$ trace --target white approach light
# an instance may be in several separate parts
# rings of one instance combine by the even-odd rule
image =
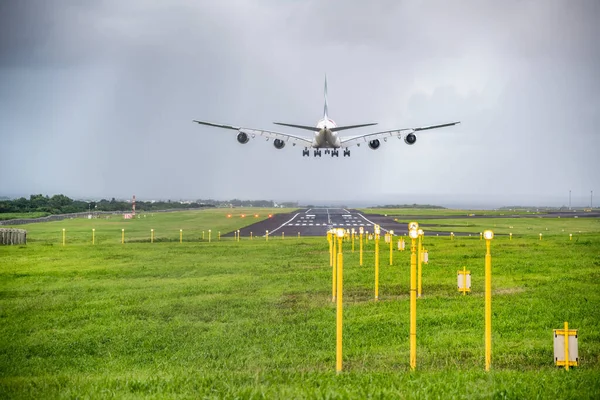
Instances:
[[[417,222],[409,222],[408,226],[409,232],[412,228],[413,229],[417,230],[419,225],[418,224]]]
[[[493,231],[491,230],[487,230],[483,232],[483,235],[486,240],[490,240],[493,239],[494,235]]]
[[[392,230],[390,230],[389,233],[390,235],[394,235],[394,231]]]
[[[364,229],[361,225],[361,227],[359,227],[359,233],[362,234],[364,233]]]
[[[418,233],[416,229],[410,229],[409,232],[409,237],[412,239],[417,239],[418,237]]]
[[[381,234],[380,233],[380,227],[379,225],[375,225],[374,229],[374,233],[377,235]]]
[[[418,229],[417,232],[419,236],[424,236],[424,231],[422,229]]]
[[[337,230],[337,237],[339,238],[343,238],[345,234],[345,233],[344,229],[340,228],[338,229]]]

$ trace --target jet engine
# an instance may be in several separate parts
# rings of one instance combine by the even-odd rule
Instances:
[[[285,143],[284,141],[279,139],[275,139],[273,142],[274,147],[277,149],[281,149],[285,147]]]
[[[380,141],[377,139],[373,140],[368,142],[369,149],[370,148],[374,150],[378,149],[380,146]]]
[[[405,143],[409,145],[414,145],[417,139],[415,135],[411,133],[412,134],[408,134],[404,139]]]
[[[239,143],[244,144],[248,142],[249,140],[249,136],[244,132],[239,132],[237,136],[237,140]]]

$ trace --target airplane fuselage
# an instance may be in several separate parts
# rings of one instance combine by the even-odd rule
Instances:
[[[313,148],[341,148],[341,141],[337,133],[331,131],[331,128],[337,127],[336,123],[332,120],[328,118],[323,118],[317,123],[312,145]]]

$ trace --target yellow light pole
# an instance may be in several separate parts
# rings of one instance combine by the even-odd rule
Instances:
[[[380,229],[379,225],[375,225],[374,229],[375,235],[375,291],[375,301],[379,301],[379,239]]]
[[[491,241],[494,236],[493,231],[487,229],[484,233],[486,241],[485,271],[485,370],[489,372],[491,363],[491,343],[492,339],[491,334],[491,319],[492,315],[491,310],[491,251],[490,253]]]
[[[269,232],[270,231],[266,230],[266,234],[265,235],[266,241],[268,241]]]
[[[417,258],[418,266],[417,276],[418,282],[417,284],[418,290],[417,294],[419,298],[422,296],[422,274],[423,252],[423,247],[422,243],[424,235],[424,231],[421,229],[417,229],[418,237],[418,254]]]
[[[208,233],[208,240],[210,244],[211,242],[211,231],[209,228]]]
[[[455,239],[454,238],[454,234],[452,231],[450,234],[451,240]]]
[[[92,244],[95,244],[95,228],[93,228],[92,231]]]
[[[570,240],[571,242],[572,238],[572,234],[569,234]]]
[[[480,239],[481,241],[483,237],[483,233],[481,232],[480,232]]]
[[[332,239],[332,235],[331,230],[328,230],[327,233],[327,237],[329,248],[329,264],[331,268],[333,264]]]
[[[337,257],[336,244],[337,230],[333,229],[332,232],[332,240],[333,244],[332,251],[333,255],[332,274],[332,302],[336,302],[337,280]]]
[[[205,240],[205,231],[202,231],[202,240]]]
[[[342,362],[343,356],[342,347],[343,325],[343,261],[342,242],[344,235],[344,229],[337,229],[338,244],[337,265],[337,292],[336,315],[336,372],[339,373],[342,371]]]
[[[539,239],[541,242],[542,238],[542,233],[540,233],[539,235]]]
[[[512,240],[512,233],[509,233],[509,240]]]
[[[410,339],[409,337],[410,345],[410,366],[413,371],[416,367],[416,277],[417,255],[416,240],[419,236],[417,229],[413,228],[409,230],[409,236],[411,239],[411,254],[410,277]],[[417,228],[418,224],[414,223]],[[412,222],[409,227],[413,224]]]
[[[154,239],[154,229],[151,229],[151,243],[153,243]]]
[[[253,240],[253,232],[250,232],[250,239]]]
[[[182,243],[182,237],[183,233],[182,229],[180,229],[180,243]]]
[[[361,225],[361,227],[359,227],[359,265],[362,266],[363,266],[363,237],[364,229]]]
[[[66,230],[64,227],[62,230],[62,245],[65,246],[66,242]]]
[[[124,231],[125,233],[125,229],[123,227],[122,232],[122,244],[124,244],[124,239],[125,235]]]
[[[237,241],[240,242],[240,230],[237,230]]]
[[[389,231],[390,245],[390,250],[389,265],[392,266],[393,264],[393,239],[394,231],[392,230]]]
[[[355,249],[355,230],[353,227],[351,231],[352,239],[352,253],[354,253]]]
[[[298,235],[298,239],[300,239],[300,233],[299,231],[297,237]]]
[[[281,237],[283,241],[284,238],[284,233],[282,230],[282,236]]]
[[[218,231],[218,241],[220,241],[221,237],[221,233],[222,232]]]

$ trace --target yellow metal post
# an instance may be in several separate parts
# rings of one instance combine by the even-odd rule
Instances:
[[[363,235],[361,232],[359,235],[359,265],[362,266],[363,266]]]
[[[354,253],[355,249],[355,233],[356,232],[352,231],[352,253]]]
[[[298,239],[300,239],[300,232],[298,232]]]
[[[539,239],[541,242],[542,238],[542,233],[540,233],[539,235]]]
[[[489,372],[491,363],[491,315],[492,317],[491,310],[491,254],[490,250],[491,244],[491,240],[486,238],[485,274],[485,370]]]
[[[266,230],[266,234],[265,235],[266,241],[268,241],[269,232],[270,231]]]
[[[122,232],[122,244],[124,244],[124,235],[125,237],[124,232],[125,231],[123,227]]]
[[[332,233],[332,240],[333,244],[332,251],[333,256],[332,273],[332,302],[336,301],[337,279],[337,259],[336,242],[336,238]]]
[[[253,240],[253,232],[250,232],[250,239]]]
[[[509,233],[509,240],[512,240],[512,233]]]
[[[210,244],[211,242],[211,230],[208,230],[208,240]]]
[[[410,281],[410,366],[413,371],[416,367],[416,279],[417,255],[416,240],[411,237],[411,258]]]
[[[451,241],[454,239],[454,233],[452,232],[450,233]]]
[[[205,240],[205,231],[202,231],[202,240]]]
[[[153,243],[154,239],[154,229],[151,229],[151,243]]]
[[[422,239],[423,235],[419,234],[418,240],[417,259],[417,269],[418,267],[417,274],[417,295],[419,298],[422,297],[422,274],[423,252]]]
[[[241,239],[240,238],[240,230],[237,230],[237,239],[239,243]]]
[[[180,229],[180,243],[182,243],[182,238],[183,232],[182,234],[182,229]]]
[[[480,239],[481,241],[483,237],[483,233],[481,232],[480,232]]]
[[[568,345],[569,339],[569,334],[568,323],[566,320],[564,323],[564,331],[565,337],[564,341],[565,357],[565,370],[569,371],[569,349]]]
[[[95,228],[93,228],[92,231],[92,244],[95,244]]]
[[[220,231],[218,231],[218,241],[220,241],[221,235]]]
[[[329,248],[329,264],[331,268],[333,265],[333,261],[332,242],[332,236],[331,231],[328,231],[327,233],[327,237]]]
[[[572,240],[572,234],[569,234],[570,240]]]
[[[392,266],[393,264],[393,235],[391,232],[389,235],[390,240],[389,257],[389,265]]]
[[[336,319],[336,372],[338,373],[342,371],[342,354],[343,356],[342,347],[343,321],[343,256],[341,243],[342,239],[340,237],[339,242],[339,252],[337,256],[337,296]]]
[[[284,238],[284,233],[282,230],[282,236],[281,237],[283,241]]]
[[[62,245],[65,246],[66,242],[66,231],[64,227],[62,230]]]
[[[379,235],[375,233],[375,239],[374,237],[375,243],[375,301],[378,301],[379,297],[378,295],[379,293]]]

